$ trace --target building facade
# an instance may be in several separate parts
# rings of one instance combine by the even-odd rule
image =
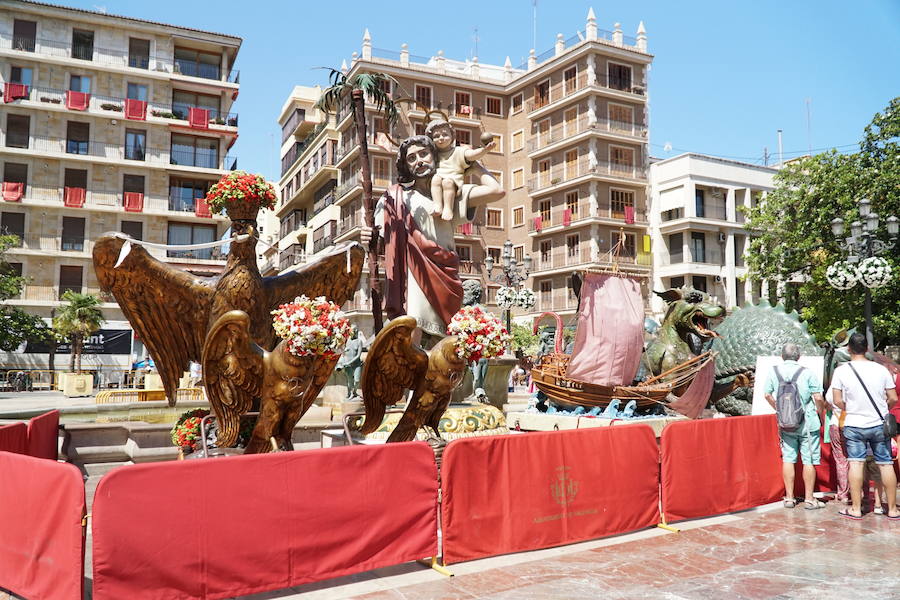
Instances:
[[[107,231],[121,231],[137,239],[163,244],[190,244],[216,240],[226,231],[227,219],[211,216],[203,199],[209,186],[237,162],[228,152],[237,137],[238,115],[231,110],[239,90],[238,73],[233,67],[241,42],[239,37],[40,3],[0,0],[0,77],[4,91],[0,145],[3,199],[0,203],[0,231],[18,235],[21,242],[6,255],[13,268],[28,279],[22,294],[11,302],[49,320],[66,290],[100,294],[91,260],[92,241]],[[142,354],[140,341],[131,342],[130,327],[112,297],[102,295],[105,331],[128,332],[128,353],[86,355],[85,365],[130,365],[133,353]],[[172,251],[147,248],[156,258],[200,274],[214,274],[224,268],[224,258],[218,250]],[[0,356],[3,366],[45,367],[48,356],[30,349]]]
[[[642,24],[635,39],[626,37],[617,23],[613,31],[599,30],[592,10],[582,31],[567,39],[560,33],[553,48],[537,56],[533,49],[524,64],[514,68],[508,58],[503,66],[481,64],[476,57],[462,62],[444,57],[442,50],[429,57],[411,55],[404,43],[399,52],[374,48],[368,30],[345,73],[376,72],[388,74],[397,81],[386,90],[398,104],[402,116],[392,128],[372,106],[367,106],[369,154],[376,198],[395,180],[395,142],[424,131],[431,110],[442,110],[456,131],[456,142],[479,147],[482,132],[494,133],[499,145],[481,161],[508,192],[503,201],[477,207],[475,220],[456,231],[456,250],[461,260],[461,277],[481,279],[490,306],[500,285],[489,280],[483,263],[489,254],[499,266],[505,242],[511,241],[513,258],[521,264],[528,255],[532,260],[531,277],[525,282],[537,295],[536,307],[516,315],[527,320],[547,309],[571,315],[577,305],[569,283],[573,271],[588,268],[609,268],[612,264],[650,280],[648,224],[648,73],[652,60]],[[276,210],[280,223],[279,266],[306,259],[334,243],[358,238],[362,219],[362,188],[359,181],[359,150],[349,106],[342,107],[335,116],[313,115],[306,131],[288,123],[290,119],[304,119],[309,110],[290,98],[279,121],[283,128],[281,195]],[[367,332],[372,329],[365,274],[358,294],[346,307]],[[620,238],[624,241],[613,258],[613,250]],[[297,259],[298,246],[304,248],[303,259]]]
[[[777,169],[692,153],[688,153],[671,158],[652,162],[650,168],[650,224],[653,252],[653,289],[658,291],[686,285],[708,293],[730,311],[750,300],[756,302],[766,291],[762,283],[748,280],[744,258],[752,232],[745,230],[745,211],[761,202],[774,186],[773,179]],[[665,312],[665,303],[657,296],[650,300],[654,316],[661,319]]]

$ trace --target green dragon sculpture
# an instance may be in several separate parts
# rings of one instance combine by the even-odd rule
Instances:
[[[667,312],[654,340],[648,345],[644,354],[645,366],[653,375],[657,375],[674,367],[701,353],[703,345],[714,338],[716,334],[710,328],[710,320],[719,318],[725,314],[725,308],[711,302],[708,295],[689,287],[685,287],[656,293],[668,303]]]

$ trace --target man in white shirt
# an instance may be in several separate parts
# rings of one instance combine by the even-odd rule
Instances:
[[[846,413],[844,424],[844,436],[846,440],[850,490],[852,505],[839,511],[842,516],[855,520],[862,518],[861,507],[863,472],[867,449],[871,450],[880,471],[885,488],[888,507],[887,518],[900,521],[900,513],[896,505],[896,478],[893,470],[889,439],[883,435],[883,418],[897,401],[897,395],[893,378],[885,367],[866,359],[867,341],[862,333],[853,333],[847,346],[852,359],[835,370],[831,384],[834,405]]]

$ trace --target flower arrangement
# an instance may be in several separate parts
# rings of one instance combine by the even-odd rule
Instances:
[[[528,309],[534,306],[536,301],[536,296],[532,289],[523,287],[518,293],[516,300],[516,305],[524,309]]]
[[[828,267],[826,271],[826,279],[831,286],[837,289],[844,290],[852,288],[856,283],[858,279],[857,272],[853,265],[843,261],[838,261]]]
[[[171,431],[171,438],[174,445],[180,448],[188,446],[194,451],[201,449],[201,422],[204,417],[210,414],[210,411],[206,409],[192,409],[182,414],[176,422]]]
[[[872,257],[862,260],[856,270],[857,277],[862,284],[869,288],[878,288],[887,285],[890,281],[893,275],[891,266],[885,258],[877,257]]]
[[[476,362],[482,358],[491,358],[503,355],[512,339],[512,337],[497,316],[484,310],[478,306],[465,306],[453,316],[447,330],[448,335],[458,335],[457,356],[471,362]]]
[[[337,358],[341,353],[352,332],[352,326],[336,304],[327,300],[322,296],[312,300],[304,295],[296,298],[293,302],[281,305],[278,309],[271,312],[274,316],[273,325],[276,334],[287,341],[287,350],[297,357],[315,355],[330,358]]]
[[[509,309],[515,305],[517,298],[516,290],[512,287],[502,287],[497,291],[496,300],[497,305],[504,309]]]
[[[273,208],[276,196],[273,187],[262,175],[249,174],[244,171],[231,171],[221,177],[219,181],[210,187],[205,199],[212,213],[221,214],[224,210],[233,218],[254,218],[257,211],[261,208]]]

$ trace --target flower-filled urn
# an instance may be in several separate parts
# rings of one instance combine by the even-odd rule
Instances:
[[[226,213],[232,221],[255,221],[260,208],[273,208],[276,198],[274,188],[262,175],[248,173],[244,171],[231,171],[221,177],[219,181],[212,185],[206,196],[205,200],[211,211],[216,214]]]

